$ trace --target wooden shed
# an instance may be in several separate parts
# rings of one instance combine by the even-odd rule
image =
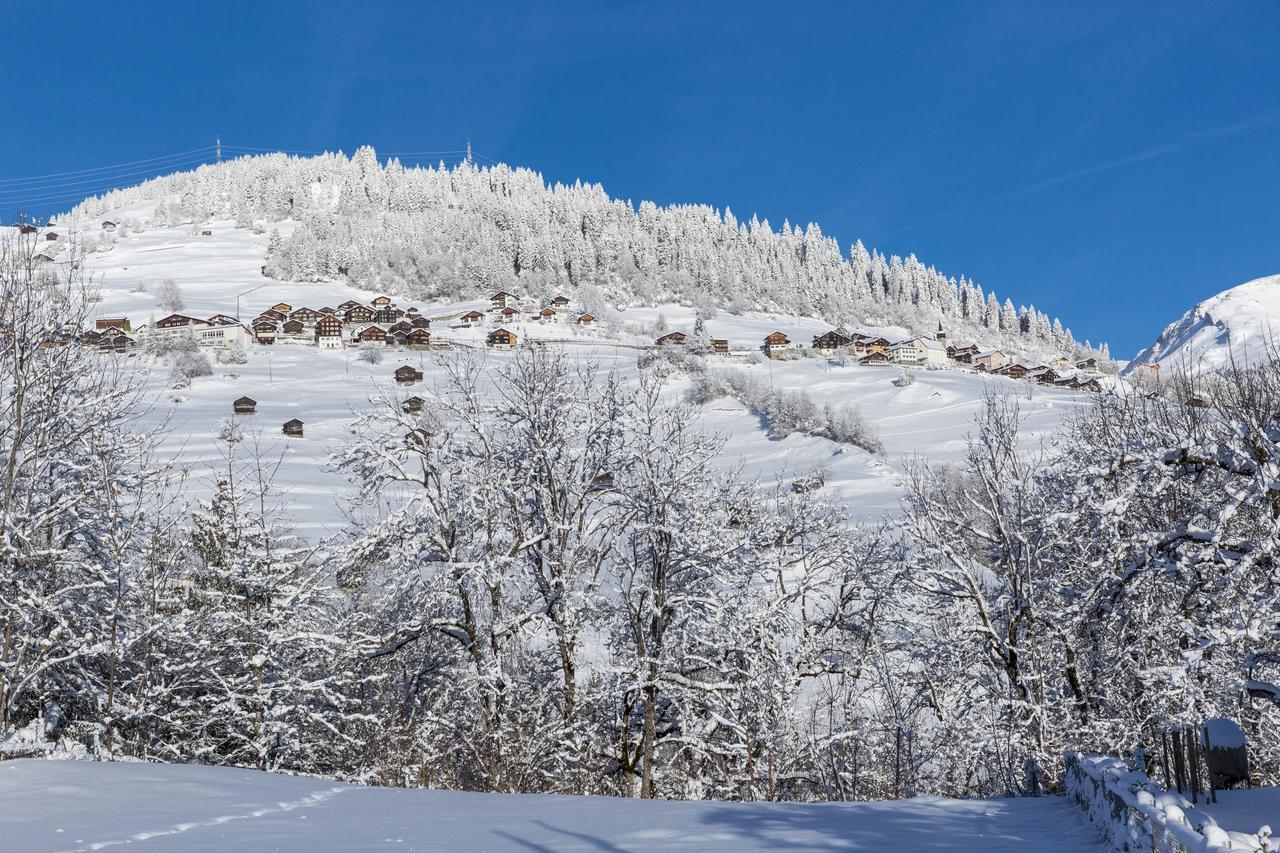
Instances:
[[[282,430],[283,434],[290,437],[303,437],[304,433],[304,423],[299,419],[295,418],[284,422]]]
[[[256,411],[256,407],[257,401],[247,396],[244,396],[233,401],[233,412],[237,415],[253,415]]]
[[[514,348],[517,344],[517,335],[505,329],[496,329],[488,334],[486,340],[487,345],[491,347]]]
[[[403,411],[409,414],[416,414],[421,412],[425,404],[425,400],[419,396],[413,396],[408,398],[403,402],[402,407]]]
[[[393,372],[396,383],[407,384],[422,380],[424,375],[422,371],[416,369],[409,365],[405,365],[398,368]]]

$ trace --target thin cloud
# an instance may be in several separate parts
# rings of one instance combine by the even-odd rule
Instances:
[[[1191,147],[1202,142],[1239,133],[1270,122],[1280,116],[1280,109],[1273,109],[1250,119],[1206,130],[1184,133],[1175,140],[1154,146],[1129,156],[1098,164],[1041,181],[1022,189],[995,198],[1026,194],[1066,183],[1095,174],[1150,160]]]
[[[1100,173],[1151,160],[1177,152],[1207,141],[1240,133],[1274,121],[1280,117],[1280,108],[1274,108],[1254,117],[1214,128],[1184,133],[1171,141],[1150,147],[1134,154],[1090,166],[1039,181],[1028,186],[977,199],[937,215],[920,219],[900,227],[880,230],[880,235],[892,235],[911,231],[923,225],[952,219],[981,205],[1024,196]]]

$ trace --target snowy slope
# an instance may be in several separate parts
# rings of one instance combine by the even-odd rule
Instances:
[[[1029,441],[1050,437],[1070,412],[1090,403],[1091,395],[959,370],[917,371],[915,385],[897,387],[898,368],[839,366],[820,358],[762,363],[751,357],[766,334],[779,329],[801,344],[830,327],[816,318],[758,313],[733,315],[723,312],[706,324],[711,337],[727,338],[738,353],[722,363],[767,378],[774,387],[804,389],[819,405],[855,403],[878,430],[887,450],[884,458],[799,433],[779,441],[769,437],[759,418],[734,400],[722,399],[703,408],[703,426],[725,438],[726,450],[719,464],[767,484],[823,471],[830,495],[844,501],[858,518],[873,519],[893,510],[901,493],[899,478],[906,460],[918,455],[939,461],[957,461],[986,392],[1020,395]],[[244,394],[259,401],[257,415],[239,422],[260,432],[267,452],[284,458],[276,483],[286,489],[290,515],[300,532],[316,538],[337,532],[344,523],[345,500],[353,493],[341,477],[325,470],[326,456],[340,442],[355,411],[429,390],[443,378],[437,352],[387,352],[383,363],[374,367],[357,361],[355,349],[321,351],[307,344],[280,343],[272,347],[252,347],[247,365],[215,365],[213,374],[180,391],[168,390],[168,369],[154,363],[146,382],[154,405],[147,417],[166,428],[163,449],[186,468],[191,496],[206,494],[218,456],[216,431],[231,412],[231,401]],[[224,221],[193,227],[151,227],[116,237],[114,249],[89,255],[85,265],[100,287],[97,317],[129,317],[135,327],[166,315],[156,302],[160,281],[172,277],[183,291],[187,314],[199,317],[237,313],[246,321],[278,301],[318,309],[352,299],[366,302],[377,294],[338,283],[290,283],[267,279],[260,270],[268,238]],[[651,345],[659,318],[671,329],[691,330],[695,316],[691,308],[669,305],[629,310],[612,324],[592,329],[524,321],[509,326],[523,337],[548,341],[596,371],[635,376],[639,347]],[[483,349],[483,336],[490,329],[456,328],[453,319],[472,308],[488,308],[487,293],[477,293],[475,302],[417,305],[432,321],[432,339],[452,341],[456,351],[472,352],[487,368],[499,367],[513,356]],[[400,364],[412,364],[426,375],[422,385],[396,387],[391,374]],[[295,416],[305,422],[305,439],[285,439],[280,424]],[[114,213],[118,220],[146,218],[147,206]],[[866,329],[893,338],[906,336],[906,329]],[[677,380],[671,393],[680,393],[685,385]],[[146,359],[131,359],[145,369]]]
[[[1256,360],[1280,337],[1280,274],[1253,280],[1222,292],[1198,304],[1165,329],[1154,343],[1135,357],[1130,364],[1130,370],[1139,365],[1153,363],[1171,367],[1176,365],[1199,369],[1212,369],[1226,365],[1232,358],[1244,362]]]
[[[309,851],[615,851],[852,851],[1026,853],[1086,853],[1103,850],[1078,810],[1061,798],[981,800],[919,799],[851,805],[644,801],[596,797],[510,795],[357,787],[321,780],[215,767],[22,760],[0,763],[0,848],[7,853],[110,850],[119,847],[144,851]]]

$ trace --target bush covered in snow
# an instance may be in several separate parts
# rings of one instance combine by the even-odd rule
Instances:
[[[883,454],[884,448],[873,426],[864,419],[856,405],[847,403],[837,406],[818,406],[805,391],[775,388],[770,383],[743,370],[718,369],[693,372],[687,396],[691,402],[702,405],[725,396],[738,400],[762,418],[774,438],[783,438],[797,431],[830,439],[839,443],[854,445],[874,454]]]

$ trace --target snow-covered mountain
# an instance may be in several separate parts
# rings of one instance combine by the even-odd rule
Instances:
[[[1130,364],[1130,370],[1139,365],[1156,363],[1165,366],[1183,365],[1197,369],[1211,369],[1223,366],[1233,360],[1245,362],[1259,358],[1280,335],[1280,274],[1256,279],[1229,289],[1199,303],[1166,328],[1152,345],[1138,354]]]

